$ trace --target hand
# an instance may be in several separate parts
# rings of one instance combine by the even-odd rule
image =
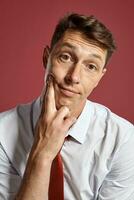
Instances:
[[[42,103],[42,107],[41,114],[36,126],[35,139],[35,143],[37,150],[39,158],[43,159],[44,156],[46,156],[52,161],[60,150],[63,144],[66,134],[66,133],[75,121],[75,118],[69,115],[70,113],[68,107],[64,106],[63,106],[58,110],[57,111],[56,106],[55,97],[53,84],[54,80],[53,77],[50,73],[47,78],[47,84],[45,93],[44,98]]]
[[[70,116],[69,109],[65,106],[61,107],[58,111],[56,108],[55,96],[53,84],[54,81],[52,75],[48,75],[47,80],[47,84],[44,96],[42,103],[42,107],[41,114],[37,123],[35,131],[35,137],[33,146],[28,159],[24,175],[20,189],[16,197],[17,200],[29,200],[38,199],[39,200],[48,199],[48,194],[50,175],[51,170],[52,162],[55,157],[60,150],[62,146],[67,132],[70,127],[75,121],[74,117]]]

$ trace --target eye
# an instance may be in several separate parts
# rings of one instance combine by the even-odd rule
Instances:
[[[63,62],[70,62],[71,60],[71,56],[67,53],[63,53],[59,55],[59,59]]]
[[[97,70],[97,66],[94,64],[88,64],[87,66],[89,70],[93,71]]]

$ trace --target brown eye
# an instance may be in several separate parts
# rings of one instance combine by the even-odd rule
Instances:
[[[71,56],[69,54],[63,53],[65,54],[61,54],[59,57],[60,60],[64,62],[70,62],[71,60]]]
[[[88,64],[90,65],[87,65],[88,69],[92,71],[97,70],[97,69],[96,65],[92,64]]]

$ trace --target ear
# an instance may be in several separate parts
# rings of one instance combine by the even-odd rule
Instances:
[[[49,54],[50,54],[50,50],[49,46],[47,46],[44,48],[43,55],[43,65],[46,70]]]
[[[107,71],[107,70],[108,69],[104,68],[103,67],[102,74],[101,78],[104,76]]]
[[[107,70],[106,68],[103,68],[102,72],[98,81],[95,86],[96,87],[102,78],[105,74]]]

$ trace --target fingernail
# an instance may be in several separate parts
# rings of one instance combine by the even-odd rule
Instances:
[[[49,83],[52,79],[52,77],[50,73],[49,75],[48,73],[46,82]]]

